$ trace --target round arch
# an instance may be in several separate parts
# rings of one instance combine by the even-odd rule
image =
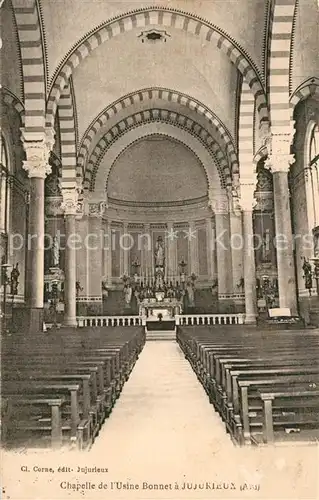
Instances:
[[[268,109],[265,91],[257,68],[244,49],[231,37],[223,30],[196,15],[175,9],[159,7],[146,7],[116,17],[104,23],[90,32],[75,46],[70,50],[57,69],[52,79],[47,105],[46,125],[52,126],[58,102],[62,91],[73,71],[93,50],[108,40],[116,36],[132,30],[137,27],[142,28],[146,26],[160,26],[171,27],[197,35],[201,34],[209,43],[214,39],[218,48],[224,51],[238,70],[246,80],[254,95],[256,103],[256,108],[260,116],[260,120],[268,120]]]
[[[231,171],[226,158],[219,144],[203,127],[186,116],[167,110],[154,108],[149,110],[144,110],[128,117],[119,122],[106,132],[106,133],[95,146],[90,156],[87,166],[89,172],[93,171],[96,165],[109,147],[115,141],[122,135],[126,133],[130,130],[137,127],[142,123],[150,124],[151,123],[166,123],[174,126],[197,138],[202,143],[204,147],[208,149],[216,164],[223,187],[232,183]],[[78,171],[78,176],[81,174]]]
[[[20,116],[21,121],[22,125],[24,125],[25,117],[25,110],[23,102],[14,94],[8,89],[6,87],[2,86],[0,89],[0,95],[3,102],[5,104],[12,107],[17,111]]]
[[[101,155],[99,161],[92,165],[92,170],[86,172],[86,176],[83,187],[95,192],[95,186],[103,186],[102,192],[107,188],[107,183],[110,171],[112,166],[116,160],[125,149],[135,142],[148,136],[157,135],[161,135],[176,140],[191,150],[203,166],[206,174],[208,189],[212,187],[222,187],[217,168],[215,165],[215,160],[199,139],[189,134],[188,143],[185,142],[185,138],[180,129],[170,124],[159,122],[154,122],[150,123],[142,123],[138,126],[131,129],[116,140],[112,142],[110,146]],[[106,162],[107,167],[106,171],[102,171],[100,165],[104,158],[108,158]]]
[[[149,89],[143,89],[129,94],[116,101],[103,110],[87,129],[80,143],[78,158],[78,168],[83,168],[87,157],[90,146],[99,130],[105,126],[108,120],[121,111],[126,108],[137,103],[153,99],[158,99],[170,102],[175,102],[192,110],[201,115],[205,116],[209,123],[215,127],[218,132],[220,139],[225,146],[231,166],[231,172],[238,173],[238,159],[232,137],[228,129],[218,117],[208,108],[200,102],[183,93],[174,90],[158,88],[153,88]],[[195,125],[203,130],[202,135],[207,135],[208,133],[200,124]],[[81,176],[81,171],[77,173]]]
[[[307,99],[310,96],[319,100],[319,78],[313,77],[303,82],[294,92],[290,98],[291,117],[293,118],[294,109],[300,101]]]

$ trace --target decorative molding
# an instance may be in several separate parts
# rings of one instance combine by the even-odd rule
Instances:
[[[62,198],[61,209],[64,213],[66,215],[76,215],[78,211],[78,192],[76,189],[72,189],[62,188],[61,191]]]
[[[28,141],[23,138],[23,146],[26,154],[27,160],[23,160],[23,169],[28,172],[28,176],[31,178],[44,178],[51,173],[52,169],[49,163],[49,158],[51,150],[50,147],[45,140],[41,141]]]
[[[45,216],[47,217],[51,217],[62,216],[64,212],[63,211],[61,207],[62,201],[63,201],[62,196],[57,196],[55,197],[49,197],[45,199]]]
[[[143,208],[154,207],[161,207],[159,208],[168,207],[178,207],[188,205],[192,205],[207,202],[208,196],[206,195],[201,197],[185,200],[169,201],[157,202],[145,201],[147,202],[141,201],[131,201],[121,200],[109,197],[107,202],[111,205],[115,205],[128,207],[132,206],[133,207],[139,207]]]
[[[255,193],[255,197],[256,203],[254,207],[254,212],[260,212],[273,211],[274,207],[273,192],[266,192],[256,191]]]
[[[142,31],[140,35],[138,35],[138,37],[141,41],[143,43],[150,43],[152,44],[160,42],[165,42],[166,44],[167,39],[171,37],[172,36],[166,32],[168,31],[153,29],[151,29],[146,31]]]
[[[279,152],[280,153],[270,154],[265,163],[265,166],[269,167],[273,173],[280,172],[284,172],[288,173],[290,168],[290,164],[294,163],[295,159],[293,154],[286,154]]]

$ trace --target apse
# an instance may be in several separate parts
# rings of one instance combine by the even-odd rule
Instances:
[[[162,135],[155,135],[141,139],[129,146],[117,159],[112,166],[107,185],[108,198],[131,203],[153,202],[157,204],[173,202],[181,202],[202,197],[207,194],[207,182],[204,167],[191,149],[182,143]]]

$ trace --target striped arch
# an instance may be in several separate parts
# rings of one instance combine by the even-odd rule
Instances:
[[[319,78],[313,77],[308,79],[299,86],[292,95],[290,101],[291,118],[293,117],[293,113],[296,106],[300,101],[305,99],[310,96],[319,99]]]
[[[22,125],[24,125],[25,119],[25,113],[24,106],[23,102],[8,89],[7,88],[2,86],[0,89],[0,94],[2,103],[12,107],[19,113],[21,120]]]
[[[238,173],[238,160],[237,155],[231,134],[227,128],[215,114],[208,108],[198,101],[193,99],[186,94],[168,89],[156,88],[151,88],[134,92],[127,95],[112,104],[103,110],[100,114],[90,125],[87,129],[80,143],[78,159],[78,176],[82,175],[82,171],[86,161],[90,147],[98,131],[105,126],[108,120],[121,111],[130,106],[146,100],[162,100],[170,102],[174,102],[187,107],[195,111],[199,114],[204,116],[217,130],[220,137],[220,141],[224,144],[231,166],[231,173]]]
[[[44,52],[43,47],[41,29],[36,0],[12,0],[17,24],[21,53],[24,88],[25,130],[32,140],[42,139],[45,128],[45,120],[46,100],[45,77]]]
[[[210,153],[213,158],[219,173],[220,181],[222,188],[232,184],[231,172],[226,158],[218,142],[208,133],[206,129],[196,122],[188,117],[170,110],[152,108],[138,112],[120,121],[105,134],[96,145],[91,154],[85,172],[85,179],[84,183],[85,187],[91,186],[91,182],[92,178],[107,150],[121,136],[144,123],[166,123],[177,127],[191,135],[197,138]]]
[[[62,168],[61,187],[66,188],[71,188],[76,187],[76,167],[77,163],[76,150],[76,132],[75,113],[72,86],[72,80],[70,79],[69,83],[64,89],[59,102],[58,112],[60,129],[61,153]]]
[[[268,157],[269,153],[267,148],[264,144],[256,153],[253,158],[253,161],[255,169],[256,169],[259,162],[262,159],[266,160]]]
[[[269,99],[271,114],[270,118],[271,122],[272,133],[276,135],[287,135],[287,131],[290,130],[290,122],[291,116],[289,102],[289,73],[291,53],[292,34],[294,23],[294,16],[296,4],[296,0],[274,0],[273,8],[270,25],[271,34],[270,47],[269,70]]]
[[[137,27],[141,28],[152,25],[170,27],[178,29],[197,35],[201,34],[209,42],[213,40],[216,44],[230,59],[243,76],[252,90],[256,101],[256,107],[261,120],[268,120],[268,109],[264,89],[257,68],[248,55],[228,34],[219,28],[195,15],[174,9],[154,7],[147,7],[117,17],[101,25],[93,31],[87,34],[68,54],[60,65],[52,79],[50,93],[47,106],[46,126],[52,125],[57,106],[62,90],[73,71],[92,51],[106,41],[118,35],[129,31]]]
[[[208,188],[212,187],[221,186],[221,180],[215,163],[216,159],[208,149],[200,138],[188,132],[188,137],[185,141],[184,129],[183,131],[178,127],[171,123],[159,122],[151,122],[142,122],[130,128],[114,140],[102,151],[98,162],[95,162],[93,169],[89,172],[84,187],[92,191],[105,189],[111,168],[115,161],[124,150],[128,146],[145,137],[155,135],[160,135],[177,140],[193,151],[202,164],[206,173]],[[100,165],[104,158],[107,158],[106,164],[107,172],[102,172]]]
[[[254,148],[253,139],[254,141],[254,97],[247,83],[243,82],[240,96],[239,119],[238,142],[238,151],[240,171],[240,184],[250,184],[254,178],[254,168],[253,164]]]

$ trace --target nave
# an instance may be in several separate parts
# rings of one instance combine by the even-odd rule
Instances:
[[[61,480],[66,479],[70,484],[101,483],[120,482],[111,493],[107,491],[84,492],[85,498],[108,498],[108,492],[111,498],[172,498],[206,498],[210,496],[225,498],[246,498],[251,496],[265,498],[282,498],[282,492],[289,498],[315,498],[316,489],[317,447],[306,446],[277,448],[235,447],[225,429],[224,423],[214,408],[178,344],[173,341],[146,342],[115,403],[112,411],[105,420],[89,451],[80,454],[77,450],[67,451],[20,449],[18,453],[4,452],[4,479],[8,483],[8,476],[14,472],[19,480],[9,488],[11,498],[20,499],[34,498],[19,489],[28,486],[28,480],[34,493],[34,483],[41,493],[41,498],[79,498],[79,492],[60,488]],[[50,475],[50,492],[43,487],[49,475],[32,473],[28,476],[19,470],[22,463],[32,468],[35,464],[46,467],[71,466],[74,473]],[[78,467],[107,467],[109,472],[105,474],[76,473]],[[184,484],[198,485],[208,483],[215,491],[183,489]],[[153,490],[151,485],[170,484],[174,488],[176,483],[180,486],[180,491]],[[112,335],[131,337],[138,334],[138,329],[126,333],[115,328]],[[137,491],[124,491],[120,484],[137,484],[142,488]],[[92,349],[92,340],[87,339],[86,349]],[[189,336],[194,334],[194,328],[189,328],[185,330]],[[204,329],[198,329],[197,334],[203,337]],[[105,346],[110,340],[104,339]],[[249,489],[258,486],[259,490]],[[237,490],[231,490],[233,484]],[[143,490],[143,483],[148,484]],[[219,334],[214,330],[217,339]]]

